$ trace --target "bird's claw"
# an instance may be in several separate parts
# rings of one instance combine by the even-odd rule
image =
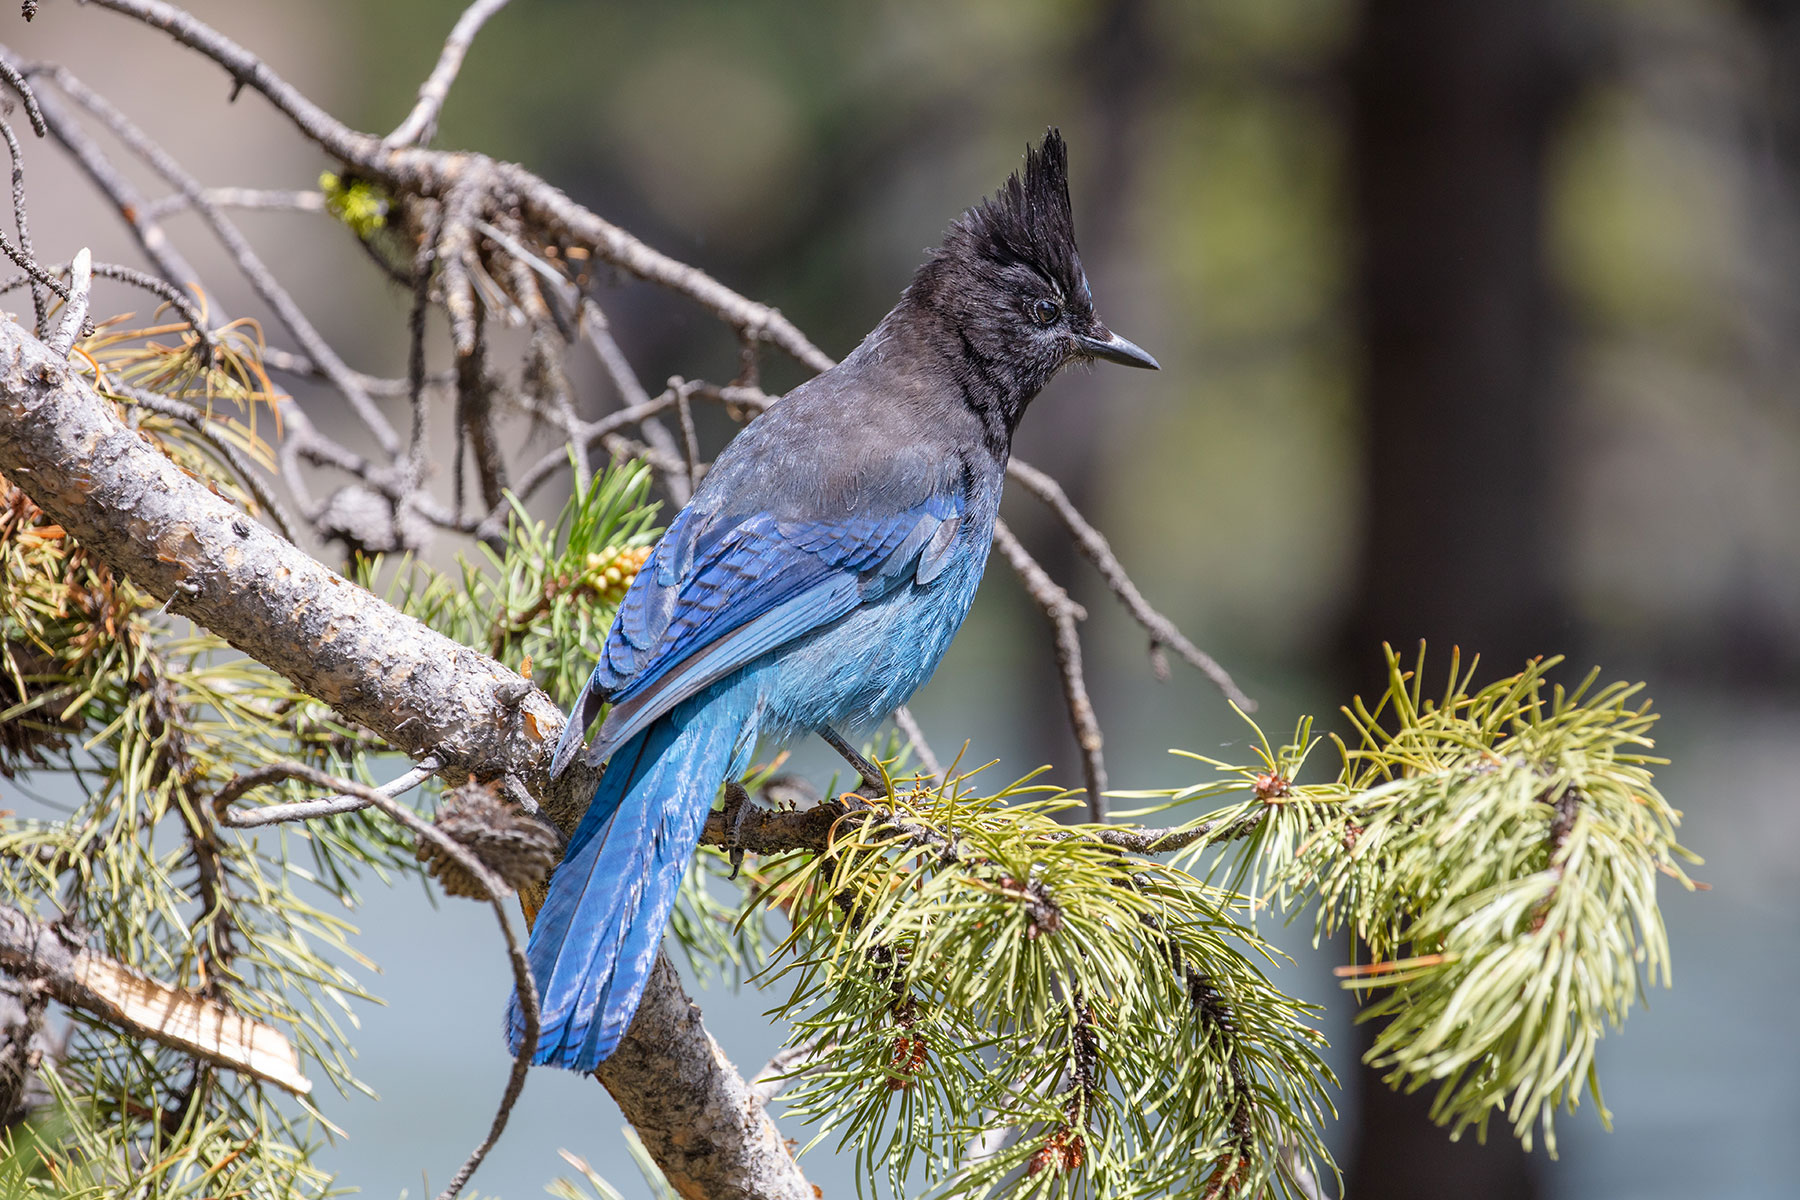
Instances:
[[[738,877],[745,854],[745,850],[741,843],[742,828],[753,805],[748,791],[738,781],[729,781],[725,785],[728,858],[732,868],[728,880],[734,880]]]

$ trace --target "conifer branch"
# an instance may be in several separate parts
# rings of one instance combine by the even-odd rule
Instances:
[[[0,467],[86,547],[149,591],[404,751],[436,755],[447,769],[523,779],[552,817],[572,825],[593,785],[592,771],[572,770],[554,787],[547,780],[548,753],[562,725],[561,711],[536,689],[516,693],[517,675],[395,610],[249,520],[129,429],[83,379],[21,327],[0,321]],[[745,1081],[725,1063],[669,969],[655,973],[638,1018],[619,1053],[602,1068],[601,1078],[640,1129],[681,1130],[702,1111],[712,1112],[716,1146],[699,1155],[679,1137],[645,1139],[685,1195],[698,1196],[744,1186],[743,1195],[805,1200],[812,1194]],[[374,790],[327,776],[321,785],[358,795],[394,816],[405,811]]]
[[[1669,982],[1669,950],[1655,896],[1658,875],[1693,889],[1682,863],[1699,861],[1675,839],[1680,815],[1653,786],[1652,715],[1634,685],[1597,685],[1597,671],[1569,689],[1548,679],[1560,659],[1534,660],[1523,672],[1472,690],[1474,669],[1453,652],[1445,690],[1427,695],[1423,648],[1410,670],[1388,649],[1389,687],[1372,708],[1359,699],[1346,709],[1357,741],[1339,745],[1344,765],[1335,783],[1293,785],[1312,744],[1307,724],[1278,752],[1262,738],[1257,764],[1225,764],[1191,755],[1219,770],[1223,780],[1168,794],[1173,802],[1242,790],[1251,796],[1206,818],[1229,824],[1260,812],[1258,834],[1215,865],[1260,898],[1290,910],[1316,902],[1318,937],[1354,928],[1373,960],[1338,969],[1347,987],[1372,995],[1362,1019],[1388,1018],[1367,1057],[1395,1087],[1437,1087],[1431,1115],[1457,1132],[1501,1114],[1527,1148],[1539,1135],[1554,1154],[1556,1112],[1573,1110],[1588,1089],[1607,1118],[1592,1065],[1595,1045],[1607,1025],[1621,1024],[1645,982]],[[1176,858],[1196,862],[1204,843]]]

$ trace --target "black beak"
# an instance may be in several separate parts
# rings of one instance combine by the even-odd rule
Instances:
[[[1102,359],[1127,366],[1155,370],[1160,369],[1158,362],[1148,353],[1134,343],[1099,325],[1094,336],[1079,336],[1075,339],[1083,355],[1093,358]]]

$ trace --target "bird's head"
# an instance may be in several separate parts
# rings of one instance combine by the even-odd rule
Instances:
[[[957,351],[971,360],[975,378],[1005,393],[1013,416],[1065,365],[1077,360],[1104,360],[1153,370],[1159,366],[1147,352],[1108,329],[1098,318],[1076,244],[1067,178],[1067,148],[1057,129],[1049,130],[1040,147],[1028,148],[1023,176],[1015,172],[995,194],[964,213],[914,277],[905,301],[940,318],[957,339]]]

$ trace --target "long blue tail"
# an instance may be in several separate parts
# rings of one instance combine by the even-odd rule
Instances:
[[[540,1035],[532,1061],[589,1073],[613,1052],[636,1012],[693,849],[746,726],[728,695],[706,704],[684,704],[621,746],[611,760],[555,874],[531,932],[528,953],[540,1000]],[[508,1005],[508,1045],[516,1055],[525,1032],[516,994]]]

